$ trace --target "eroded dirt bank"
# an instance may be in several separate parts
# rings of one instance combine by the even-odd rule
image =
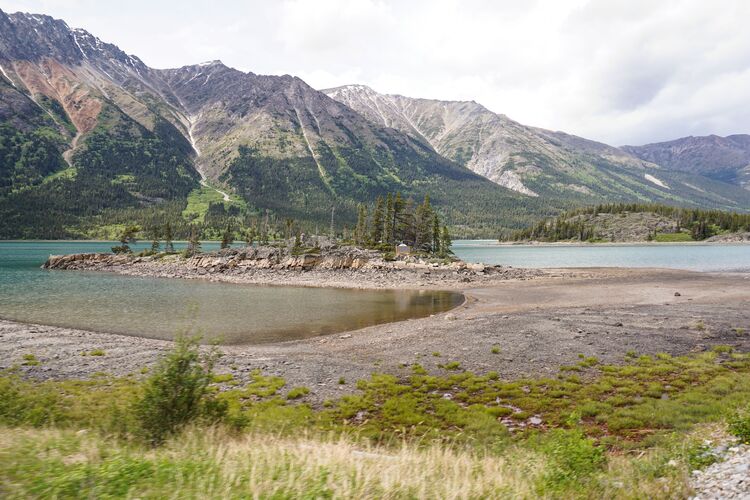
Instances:
[[[288,381],[287,388],[302,385],[310,387],[312,402],[353,391],[354,382],[376,372],[408,374],[410,364],[417,363],[436,373],[443,370],[438,365],[458,360],[462,368],[479,373],[498,371],[503,378],[554,375],[561,365],[577,363],[579,354],[596,357],[605,362],[619,362],[627,352],[679,354],[703,350],[719,344],[730,345],[742,351],[750,351],[750,275],[693,273],[684,271],[629,269],[566,270],[564,277],[555,271],[528,281],[509,280],[478,288],[464,288],[468,303],[452,311],[427,318],[371,327],[347,333],[277,344],[225,347],[218,371],[233,374],[238,380],[247,380],[252,369],[282,376]],[[42,364],[20,367],[28,376],[43,378],[82,378],[101,372],[119,375],[139,372],[171,347],[169,342],[101,333],[0,321],[0,366],[20,365],[24,354],[34,354]],[[95,349],[105,350],[105,356],[82,356]]]

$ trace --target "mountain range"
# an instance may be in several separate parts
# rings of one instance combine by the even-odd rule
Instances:
[[[235,70],[217,61],[165,70],[150,68],[139,59],[81,29],[72,29],[63,21],[42,15],[0,12],[0,238],[80,237],[106,234],[100,229],[135,222],[147,226],[170,220],[181,235],[198,214],[185,207],[203,206],[199,220],[208,225],[212,221],[294,218],[307,227],[352,224],[358,204],[396,190],[416,199],[428,194],[458,235],[491,235],[503,227],[519,227],[573,205],[609,201],[649,201],[737,210],[750,210],[748,136],[693,138],[649,146],[618,148],[562,133],[525,126],[472,102],[439,101],[380,94],[360,84],[319,91],[294,76],[267,76]]]

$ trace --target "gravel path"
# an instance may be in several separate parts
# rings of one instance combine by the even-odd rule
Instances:
[[[714,464],[703,470],[694,470],[691,484],[694,489],[693,499],[698,500],[741,499],[750,499],[750,446],[742,444],[733,446],[729,448],[721,461]]]

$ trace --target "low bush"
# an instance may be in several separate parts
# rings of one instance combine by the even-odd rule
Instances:
[[[287,399],[292,400],[301,398],[310,393],[309,388],[305,387],[297,387],[290,390],[287,395]]]
[[[728,424],[729,432],[736,437],[742,442],[746,444],[750,444],[750,404],[744,408],[737,410],[729,419]]]
[[[545,473],[539,486],[539,494],[545,494],[567,488],[573,484],[585,481],[595,473],[601,470],[605,462],[604,449],[596,445],[594,440],[585,436],[580,430],[555,429],[545,434],[538,435],[530,440],[531,447],[544,454],[548,461]]]
[[[220,420],[226,413],[226,404],[217,400],[209,387],[213,377],[212,370],[218,355],[217,351],[213,350],[206,354],[201,354],[196,341],[183,338],[177,340],[175,349],[158,364],[144,385],[142,397],[134,404],[134,414],[137,420],[141,436],[152,445],[158,445],[192,421],[201,418],[211,421]]]
[[[22,365],[27,366],[36,366],[40,365],[40,361],[38,360],[34,354],[24,354],[22,357],[23,360]]]

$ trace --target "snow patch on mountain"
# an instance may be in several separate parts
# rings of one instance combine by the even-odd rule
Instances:
[[[0,71],[7,80],[15,87],[16,87],[16,84],[14,82],[8,75],[5,71],[1,64],[0,66]]]
[[[649,174],[645,174],[644,177],[647,180],[660,187],[667,189],[672,189],[662,181],[659,179]]]

